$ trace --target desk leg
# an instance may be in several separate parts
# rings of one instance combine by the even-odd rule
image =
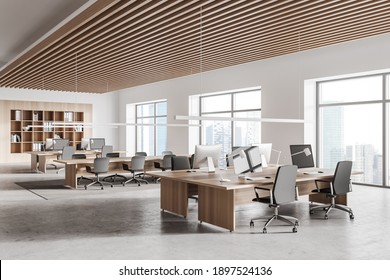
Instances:
[[[209,187],[198,185],[198,221],[206,222],[232,231],[235,229],[235,215],[234,190],[227,190]]]
[[[31,154],[31,170],[37,172],[38,170],[38,156],[34,154]]]
[[[161,209],[166,210],[185,217],[187,216],[188,208],[188,185],[185,183],[167,179],[161,178],[160,185],[160,201]]]
[[[39,160],[38,158],[39,161],[38,170],[43,173],[46,173],[46,164],[47,158],[44,154],[44,156],[38,156]]]
[[[65,167],[65,185],[69,186],[76,189],[77,187],[77,165],[75,164],[66,164]]]

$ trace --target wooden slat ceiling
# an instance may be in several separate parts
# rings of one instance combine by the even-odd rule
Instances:
[[[129,1],[99,0],[61,28],[0,71],[0,87],[102,93],[235,65],[353,40],[385,33],[390,31],[390,1],[314,0],[271,0],[245,1],[241,0],[229,1],[225,0],[167,1]]]

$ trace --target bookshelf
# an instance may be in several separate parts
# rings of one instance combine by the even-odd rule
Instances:
[[[10,151],[12,154],[43,150],[44,144],[47,138],[58,138],[69,139],[70,145],[75,146],[81,143],[81,139],[84,138],[84,112],[76,111],[64,111],[42,110],[10,109]]]

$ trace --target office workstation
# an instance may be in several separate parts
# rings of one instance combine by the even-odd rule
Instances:
[[[34,17],[49,22],[49,16],[62,13],[58,27],[52,30],[53,25],[42,26],[35,47],[25,41],[12,42],[13,27],[6,31],[11,34],[1,41],[0,50],[6,50],[5,43],[23,49],[7,55],[0,52],[0,122],[2,126],[0,152],[1,227],[0,258],[44,258],[201,259],[356,259],[389,258],[389,248],[381,229],[388,229],[387,203],[389,185],[388,94],[390,36],[387,31],[386,2],[301,1],[284,2],[244,1],[211,2],[193,1],[99,1],[68,1],[66,9],[58,4],[42,6]],[[254,220],[254,228],[250,224],[255,216],[269,217],[274,209],[262,203],[276,184],[278,167],[296,166],[296,199],[289,205],[280,205],[279,214],[299,218],[297,231],[277,220],[270,225]],[[352,191],[341,195],[330,192],[333,181],[338,163],[352,161]],[[99,184],[88,186],[97,176],[93,173],[95,158],[105,158],[102,147],[112,146],[112,153],[119,152],[119,156],[109,158],[107,172],[98,175],[108,184],[102,191]],[[146,152],[143,175],[132,174],[132,158],[140,151]],[[205,161],[197,147],[219,145],[218,158]],[[183,170],[178,161],[170,161],[175,154],[178,159],[188,158],[192,166]],[[63,146],[74,147],[73,158],[63,158]],[[25,26],[38,27],[35,21],[29,22],[21,10],[16,18],[26,18]],[[345,250],[331,250],[334,241],[345,245]],[[337,211],[336,204],[350,207],[354,212]],[[4,26],[13,26],[9,15],[3,15]],[[280,244],[281,251],[274,250],[270,244]],[[368,244],[363,251],[356,244]],[[173,152],[164,159],[167,149]]]

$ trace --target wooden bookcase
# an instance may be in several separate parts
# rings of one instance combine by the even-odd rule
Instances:
[[[84,112],[74,111],[63,111],[41,110],[11,109],[10,112],[10,149],[11,153],[22,153],[43,150],[44,144],[47,138],[58,138],[69,139],[70,145],[75,146],[81,143],[81,139],[84,138]]]

